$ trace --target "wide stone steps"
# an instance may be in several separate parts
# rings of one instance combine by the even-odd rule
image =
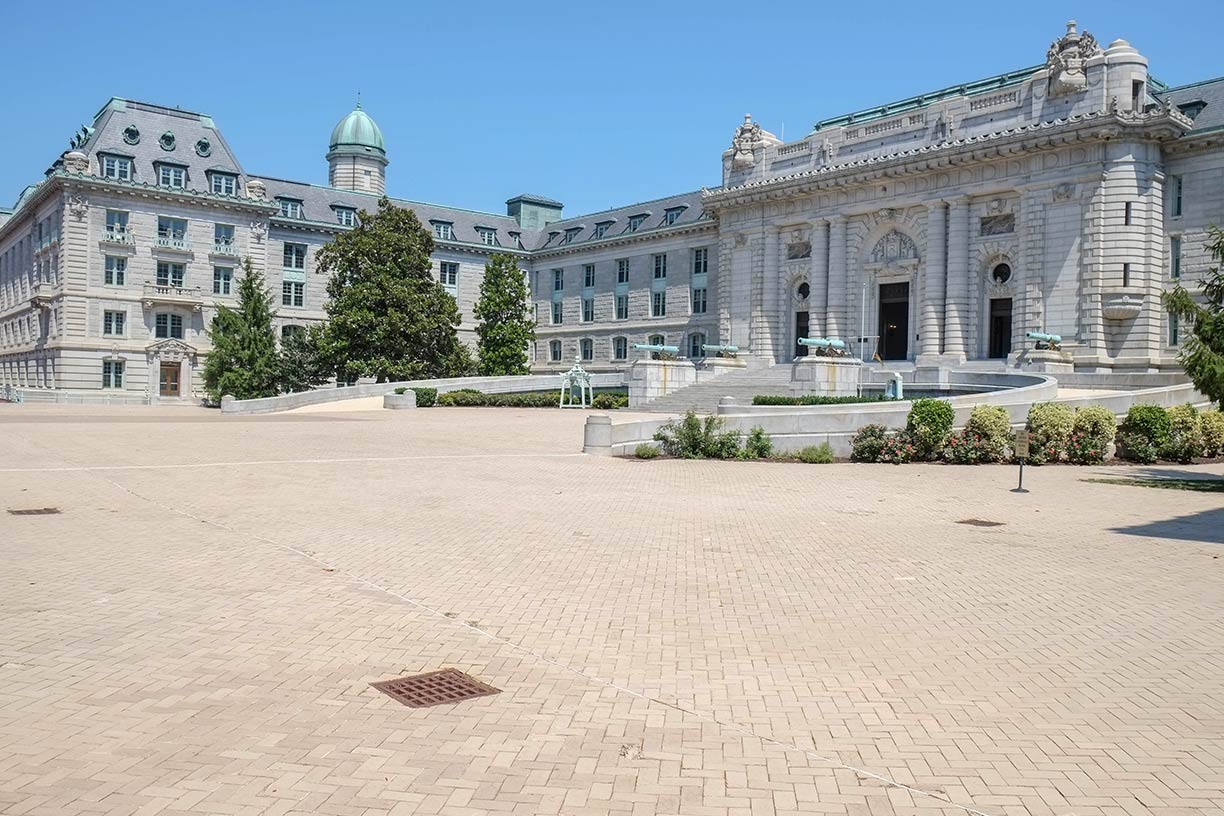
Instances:
[[[759,395],[770,395],[785,396],[790,394],[791,368],[788,364],[770,367],[758,367],[728,372],[713,380],[684,388],[661,397],[634,410],[664,413],[681,413],[691,410],[701,413],[714,413],[720,400],[729,396],[741,402],[750,403],[753,397]]]

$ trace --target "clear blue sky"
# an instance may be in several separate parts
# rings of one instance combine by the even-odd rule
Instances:
[[[67,146],[67,139],[113,95],[211,113],[248,172],[325,184],[327,140],[336,121],[351,109],[357,92],[384,132],[389,153],[388,188],[397,197],[499,212],[513,193],[533,192],[561,199],[569,216],[720,183],[719,157],[745,112],[791,141],[807,132],[816,120],[1042,62],[1048,46],[1072,16],[1104,43],[1123,36],[1149,58],[1154,76],[1175,85],[1223,75],[1224,2],[983,2],[838,4],[826,10],[817,2],[517,2],[262,2],[167,3],[126,0],[108,11],[96,2],[35,3],[12,0],[0,5],[4,45],[0,53],[0,94],[6,113],[0,125],[0,203],[9,207]]]

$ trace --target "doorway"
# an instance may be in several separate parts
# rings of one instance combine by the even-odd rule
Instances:
[[[808,337],[810,328],[809,315],[809,311],[799,311],[795,313],[794,357],[804,357],[808,355],[809,351],[809,347],[799,343],[799,339]]]
[[[160,367],[159,390],[159,396],[164,397],[180,397],[180,379],[181,363],[161,363]]]
[[[908,360],[909,282],[880,284],[879,291],[879,354],[882,360]]]
[[[990,299],[989,326],[989,338],[988,357],[995,359],[1007,358],[1011,350],[1012,320],[1012,299],[1008,298]]]

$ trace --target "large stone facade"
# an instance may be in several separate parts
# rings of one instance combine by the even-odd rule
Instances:
[[[1049,48],[1041,65],[820,122],[801,140],[785,144],[747,116],[722,156],[722,186],[573,218],[563,218],[561,202],[535,195],[511,198],[504,215],[403,201],[437,237],[435,271],[462,308],[462,338],[474,342],[472,311],[485,264],[493,251],[514,254],[529,277],[539,329],[532,356],[537,371],[565,370],[579,356],[592,369],[618,369],[642,357],[633,344],[657,342],[678,346],[682,357],[701,357],[703,344],[730,344],[769,363],[785,363],[806,352],[798,337],[841,337],[858,356],[945,367],[968,364],[1028,365],[1026,331],[1057,333],[1075,369],[1092,372],[1149,371],[1173,367],[1183,332],[1160,307],[1160,295],[1177,277],[1192,283],[1210,263],[1203,248],[1207,225],[1224,223],[1224,79],[1170,89],[1149,75],[1146,59],[1122,39],[1105,48],[1073,24]],[[12,211],[0,211],[0,384],[94,392],[135,401],[197,398],[214,304],[232,303],[240,259],[247,257],[269,277],[283,332],[324,318],[325,282],[314,267],[317,250],[377,202],[388,161],[376,124],[359,109],[337,124],[327,156],[331,185],[326,187],[247,174],[209,116],[114,98],[78,134],[41,183],[25,190]]]

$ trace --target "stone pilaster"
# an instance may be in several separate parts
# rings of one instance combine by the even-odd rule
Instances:
[[[961,197],[951,201],[948,217],[947,276],[944,335],[944,354],[950,364],[958,364],[967,358],[965,322],[969,315],[968,288],[969,264],[968,260],[969,210],[967,198]]]
[[[809,334],[813,337],[826,337],[826,312],[828,301],[829,249],[829,223],[825,220],[817,220],[812,227],[812,251],[809,278]]]
[[[941,200],[927,204],[927,241],[920,328],[919,363],[932,362],[943,350],[943,326],[945,303],[947,216],[946,203]]]
[[[778,346],[780,322],[780,303],[779,292],[781,273],[779,258],[779,249],[780,241],[779,230],[773,226],[765,226],[763,249],[764,256],[761,271],[761,280],[764,298],[762,312],[763,320],[762,355],[771,362],[778,360]]]
[[[828,286],[825,328],[827,337],[843,339],[843,335],[847,328],[846,321],[846,281],[847,277],[846,260],[847,224],[845,216],[837,215],[830,220],[828,277]]]

